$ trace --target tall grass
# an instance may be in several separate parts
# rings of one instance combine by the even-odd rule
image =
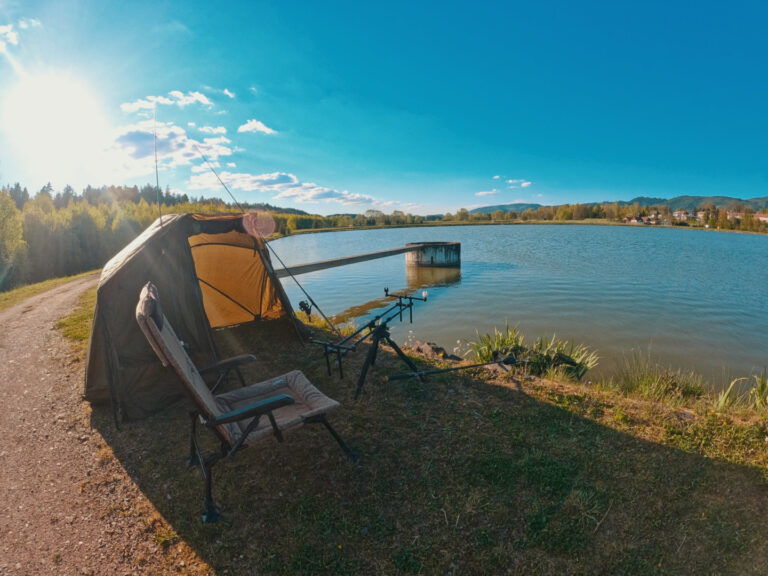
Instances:
[[[623,364],[611,382],[615,386],[626,395],[634,395],[654,400],[665,400],[677,403],[684,400],[701,397],[704,392],[703,380],[700,376],[691,371],[675,370],[664,368],[654,361],[648,353],[637,352],[629,357],[625,357]]]
[[[756,410],[760,411],[768,409],[768,377],[765,371],[758,375],[754,375],[755,385],[749,392],[749,400],[750,406]]]
[[[499,331],[495,326],[493,334],[481,334],[477,333],[477,340],[469,343],[469,352],[474,355],[474,359],[478,362],[491,362],[504,359],[511,356],[516,357],[526,350],[523,343],[524,337],[519,331],[516,324],[511,330],[507,321],[504,332]]]
[[[524,344],[524,335],[520,333],[517,325],[510,329],[507,323],[503,332],[495,328],[493,334],[477,334],[477,340],[469,343],[469,351],[477,362],[490,362],[506,359],[513,360],[531,375],[538,376],[549,375],[574,380],[581,380],[588,370],[596,366],[599,359],[596,353],[583,345],[557,339],[554,335],[550,338],[538,338],[530,348]]]
[[[737,378],[732,380],[728,388],[722,391],[715,397],[714,408],[717,412],[722,412],[741,403],[742,397],[738,395],[738,390],[735,391],[735,385],[740,382],[746,380],[746,378]]]

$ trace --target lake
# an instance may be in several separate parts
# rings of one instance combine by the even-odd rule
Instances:
[[[506,225],[415,228],[336,232],[288,236],[271,244],[287,266],[403,246],[406,242],[457,241],[463,246],[461,272],[423,270],[409,275],[402,255],[296,276],[327,316],[382,298],[384,290],[430,292],[427,303],[416,302],[413,323],[392,323],[392,339],[402,344],[415,339],[435,342],[451,351],[457,346],[466,351],[466,342],[493,328],[518,325],[530,344],[537,336],[556,336],[589,345],[601,355],[600,366],[589,374],[609,374],[634,352],[650,353],[662,366],[694,370],[718,388],[733,377],[760,372],[768,363],[768,236],[722,233],[716,231],[620,226],[554,225]],[[304,296],[289,277],[282,281],[295,308]],[[363,311],[371,317],[375,309]]]

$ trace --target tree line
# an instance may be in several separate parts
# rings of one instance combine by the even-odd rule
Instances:
[[[308,214],[300,210],[277,208],[268,204],[228,204],[217,198],[197,198],[160,191],[154,186],[87,186],[79,195],[68,185],[58,192],[48,183],[33,195],[24,187],[18,183],[0,188],[0,292],[20,285],[73,274],[102,267],[106,261],[137,236],[162,213],[214,213],[262,210],[270,212],[275,223],[275,233],[285,235],[298,230],[326,228],[410,224],[423,223],[424,217],[396,212],[390,215],[370,210],[366,214],[338,215],[326,217]]]
[[[195,198],[160,190],[149,184],[142,186],[88,186],[78,195],[69,185],[56,192],[49,183],[31,196],[26,188],[17,183],[0,189],[0,292],[20,285],[73,274],[102,267],[107,260],[138,235],[162,213],[216,213],[258,209],[270,212],[275,222],[275,232],[284,235],[303,230],[416,225],[435,223],[494,223],[602,219],[618,221],[656,214],[660,221],[683,225],[701,226],[767,232],[766,224],[754,216],[754,212],[742,206],[717,207],[708,202],[701,207],[702,220],[675,221],[668,206],[621,205],[617,202],[600,204],[568,204],[557,206],[545,206],[520,212],[499,210],[488,214],[472,213],[464,208],[455,213],[421,216],[397,211],[387,214],[377,210],[368,210],[361,214],[312,215],[299,210],[278,208],[267,204],[242,204],[234,206],[219,199]],[[738,220],[727,216],[735,211],[742,215]]]

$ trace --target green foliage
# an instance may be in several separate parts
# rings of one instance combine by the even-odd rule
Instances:
[[[0,192],[0,291],[6,290],[19,283],[26,265],[27,246],[23,239],[23,233],[21,215],[14,200],[4,188]]]
[[[389,215],[370,210],[364,215],[345,214],[329,216],[310,215],[294,209],[283,210],[264,204],[231,206],[218,199],[191,199],[184,195],[173,195],[170,191],[160,192],[153,186],[104,186],[97,188],[88,185],[78,197],[70,186],[56,193],[48,183],[31,200],[26,189],[17,184],[0,192],[0,292],[24,284],[72,274],[101,267],[108,259],[136,237],[162,213],[196,213],[211,214],[255,209],[269,211],[275,225],[274,233],[280,235],[305,230],[348,228],[355,226],[398,226],[424,223],[425,218],[396,211]]]
[[[749,393],[749,403],[755,410],[762,411],[768,409],[768,377],[764,371],[758,375],[754,375],[755,384]]]
[[[701,377],[694,373],[664,368],[653,361],[650,355],[637,352],[633,356],[624,359],[624,363],[615,376],[614,384],[625,393],[655,400],[665,400],[677,402],[687,399],[700,397],[703,393],[704,389]]]
[[[97,288],[95,287],[83,294],[80,299],[76,308],[73,313],[62,319],[56,324],[56,328],[60,330],[63,335],[77,344],[84,346],[90,337],[91,327],[97,296]]]
[[[720,392],[715,399],[714,409],[718,412],[722,412],[729,408],[739,404],[740,398],[738,395],[738,391],[735,391],[735,385],[740,382],[746,380],[746,378],[737,378],[732,380],[728,388]]]
[[[538,338],[530,348],[524,344],[524,337],[515,325],[511,330],[507,322],[503,333],[494,327],[494,334],[477,334],[477,340],[469,343],[469,350],[477,362],[491,362],[512,357],[529,373],[536,376],[545,375],[573,380],[581,380],[588,370],[596,366],[599,359],[596,353],[582,344],[576,344],[572,341],[559,340],[553,335],[551,339]]]
[[[469,343],[469,349],[477,362],[490,362],[503,359],[511,355],[516,356],[525,350],[523,343],[524,337],[519,331],[517,325],[510,329],[507,322],[503,334],[495,327],[493,335],[487,334],[482,335],[477,332],[477,340]]]

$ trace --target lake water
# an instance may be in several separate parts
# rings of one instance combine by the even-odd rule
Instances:
[[[392,323],[392,338],[401,344],[413,339],[433,341],[449,350],[495,327],[518,325],[530,343],[539,336],[554,334],[596,348],[602,360],[595,373],[608,374],[636,351],[649,353],[666,367],[696,370],[717,387],[733,377],[759,372],[768,364],[768,236],[663,228],[600,226],[511,225],[419,228],[353,231],[301,235],[279,239],[272,244],[286,266],[403,246],[406,242],[460,241],[463,259],[460,273],[425,271],[408,275],[403,255],[301,275],[296,277],[328,316],[382,298],[384,286],[393,291],[428,289],[429,302],[415,304],[413,324]],[[282,281],[295,308],[304,297],[289,277]]]

